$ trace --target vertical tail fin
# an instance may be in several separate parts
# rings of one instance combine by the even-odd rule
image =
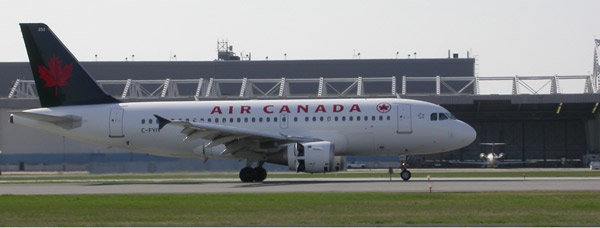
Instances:
[[[40,23],[33,24],[20,24],[32,71],[40,101],[42,107],[49,107],[93,104],[116,103],[121,102],[107,94],[95,81],[87,71],[82,67],[78,61],[50,29],[47,25]]]

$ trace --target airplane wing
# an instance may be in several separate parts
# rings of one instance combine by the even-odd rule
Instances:
[[[192,122],[179,120],[169,120],[158,115],[154,115],[158,120],[160,129],[169,124],[172,125],[182,127],[183,129],[180,133],[187,136],[182,141],[187,142],[199,139],[209,140],[210,142],[204,146],[207,148],[211,148],[218,145],[225,144],[226,149],[220,153],[222,154],[234,153],[257,144],[256,142],[260,143],[267,142],[276,142],[281,144],[288,143],[314,141],[321,141],[320,139],[303,136],[293,136],[280,133],[268,132],[251,129],[207,123]]]
[[[482,165],[486,165],[490,163],[488,162],[478,162],[474,161],[470,162],[466,161],[448,161],[449,163],[454,164],[471,164]]]

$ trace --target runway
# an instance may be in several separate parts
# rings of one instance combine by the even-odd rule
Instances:
[[[431,186],[431,192],[504,192],[527,191],[600,191],[600,178],[529,178],[525,180],[520,178],[441,178],[429,181],[424,178],[415,178],[408,181],[395,180],[391,181],[380,178],[356,178],[352,179],[346,178],[312,178],[310,179],[269,179],[263,183],[243,183],[233,179],[207,179],[195,182],[177,183],[166,183],[158,181],[154,183],[43,183],[24,183],[16,184],[8,183],[0,184],[0,195],[54,195],[99,194],[203,194],[226,193],[283,193],[372,192],[408,193],[428,193]]]

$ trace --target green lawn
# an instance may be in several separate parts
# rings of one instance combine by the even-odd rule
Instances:
[[[169,195],[79,195],[57,196],[0,196],[0,226],[7,226],[422,226],[488,226],[492,225],[507,226],[596,226],[600,224],[600,192],[558,192],[550,193],[529,192],[525,193],[444,193],[422,194],[366,193],[304,193],[282,194],[207,194]]]

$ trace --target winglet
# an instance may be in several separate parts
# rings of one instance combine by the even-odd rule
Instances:
[[[167,119],[157,115],[153,115],[158,119],[159,127],[159,129],[161,129],[166,125],[170,123],[171,121]]]

